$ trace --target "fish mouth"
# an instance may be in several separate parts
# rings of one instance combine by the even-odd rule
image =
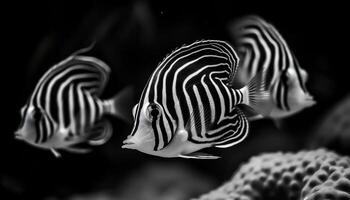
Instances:
[[[135,145],[137,144],[130,140],[132,139],[129,137],[127,139],[123,141],[122,149],[123,148],[130,148]]]
[[[307,94],[306,97],[307,100],[314,100],[313,96],[309,94]]]
[[[312,95],[308,94],[307,94],[305,98],[305,99],[308,103],[310,106],[315,105],[317,103],[314,99]]]
[[[14,133],[15,139],[23,139],[23,138],[22,134],[18,131],[17,131]]]
[[[123,144],[126,145],[131,145],[136,144],[134,142],[130,141],[123,141]]]

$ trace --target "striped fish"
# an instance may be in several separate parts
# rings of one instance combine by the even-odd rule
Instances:
[[[128,87],[111,99],[102,101],[99,97],[103,91],[109,79],[110,69],[103,61],[93,57],[81,56],[76,53],[70,56],[66,59],[50,68],[42,77],[37,84],[27,103],[21,108],[21,123],[15,134],[16,139],[23,140],[37,147],[51,150],[57,158],[60,155],[57,149],[61,149],[77,153],[84,153],[89,151],[89,149],[76,147],[77,144],[86,143],[92,145],[102,145],[110,139],[113,131],[111,123],[103,117],[106,114],[114,115],[120,117],[124,116],[120,104],[131,95],[131,89]],[[80,53],[86,50],[81,50]]]
[[[305,84],[308,78],[307,72],[301,68],[298,61],[283,38],[274,26],[257,16],[246,16],[232,23],[229,27],[235,48],[236,47],[241,60],[236,81],[239,83],[246,83],[249,79],[262,70],[266,70],[264,81],[271,84],[266,84],[270,91],[271,111],[266,117],[270,117],[276,119],[289,116],[315,104],[313,98],[308,91]],[[258,114],[257,118],[263,117]]]
[[[234,89],[231,84],[238,66],[239,59],[231,45],[226,42],[217,40],[202,40],[182,47],[169,54],[157,67],[149,79],[143,91],[139,102],[133,109],[134,125],[131,133],[124,142],[123,148],[135,149],[148,154],[163,157],[176,157],[206,159],[213,159],[219,157],[198,152],[202,148],[212,147],[225,148],[239,143],[245,139],[249,130],[248,120],[237,105],[246,104],[254,108],[260,106],[268,97],[268,93],[263,90],[264,84],[261,80],[262,75],[258,75],[246,86],[240,89]]]

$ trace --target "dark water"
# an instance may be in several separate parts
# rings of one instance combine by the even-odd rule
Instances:
[[[73,194],[82,194],[106,190],[119,197],[132,198],[130,189],[123,187],[130,177],[145,176],[148,172],[150,177],[137,187],[156,185],[158,190],[173,195],[168,188],[178,188],[186,177],[176,176],[179,181],[173,186],[167,181],[168,187],[163,188],[155,184],[151,174],[167,176],[178,173],[195,173],[193,185],[202,183],[203,187],[187,191],[188,195],[177,199],[184,199],[207,191],[230,177],[239,164],[253,155],[267,151],[288,150],[297,150],[303,148],[307,139],[329,108],[349,93],[348,80],[349,57],[347,53],[346,15],[341,5],[318,4],[310,7],[294,2],[274,4],[266,4],[250,2],[218,1],[199,2],[175,1],[168,2],[142,1],[131,1],[102,3],[98,1],[65,2],[61,1],[51,1],[43,3],[25,3],[16,2],[2,8],[10,12],[3,17],[5,34],[2,38],[5,61],[2,67],[2,78],[5,82],[2,87],[3,111],[1,142],[0,182],[1,196],[11,199],[46,199],[50,197],[67,198]],[[66,57],[77,49],[88,46],[93,40],[97,41],[96,47],[88,54],[103,60],[113,68],[111,78],[103,97],[109,97],[129,84],[134,85],[138,97],[148,77],[161,59],[176,47],[201,39],[212,39],[229,40],[227,22],[247,14],[258,14],[275,25],[293,50],[301,65],[309,74],[308,88],[318,102],[316,106],[283,121],[282,130],[277,130],[272,122],[267,120],[252,123],[252,129],[247,140],[232,148],[221,150],[210,150],[224,157],[214,161],[206,161],[175,159],[163,159],[120,148],[122,140],[129,134],[131,126],[116,119],[112,119],[116,131],[110,142],[103,146],[96,148],[94,152],[84,155],[78,155],[63,153],[63,158],[57,160],[50,152],[34,148],[21,142],[14,140],[13,133],[20,121],[19,109],[24,104],[39,78],[50,66]],[[172,170],[167,171],[168,166],[179,166],[179,172]],[[131,188],[137,184],[130,183]]]

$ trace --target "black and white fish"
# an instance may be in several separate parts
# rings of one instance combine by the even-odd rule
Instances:
[[[241,142],[245,139],[249,130],[248,120],[237,105],[245,104],[257,109],[268,97],[268,92],[264,91],[264,85],[261,78],[263,73],[259,74],[246,86],[240,89],[234,89],[231,84],[238,66],[239,60],[233,48],[227,42],[216,40],[202,40],[182,47],[169,54],[157,67],[149,79],[143,91],[138,104],[133,108],[134,126],[131,133],[124,142],[123,148],[135,149],[148,154],[163,157],[176,157],[206,159],[214,159],[219,157],[197,152],[201,149],[211,147],[226,148]]]
[[[237,83],[246,83],[260,71],[265,70],[266,72],[263,78],[270,84],[266,85],[270,90],[271,111],[268,115],[263,117],[268,117],[276,119],[286,117],[296,113],[308,107],[312,106],[316,103],[311,94],[307,91],[306,82],[308,79],[308,75],[306,71],[300,67],[299,63],[295,56],[281,35],[274,26],[257,16],[247,16],[233,22],[229,27],[234,46],[241,60],[238,72],[236,78]],[[257,118],[262,118],[259,114]]]
[[[18,129],[15,133],[16,139],[23,140],[32,145],[41,148],[51,150],[57,158],[60,155],[57,150],[60,149],[78,153],[84,153],[89,151],[89,149],[83,148],[77,148],[75,144],[86,143],[92,145],[101,145],[108,141],[112,135],[113,130],[111,123],[103,115],[114,115],[123,119],[125,108],[123,104],[131,95],[132,89],[128,87],[111,99],[102,101],[99,97],[103,91],[109,79],[110,69],[108,65],[97,58],[74,54],[50,68],[40,79],[27,102],[21,109],[21,122]]]

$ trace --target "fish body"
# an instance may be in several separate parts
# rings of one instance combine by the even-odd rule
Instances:
[[[294,114],[316,103],[311,94],[307,91],[306,84],[308,77],[307,72],[301,68],[297,59],[282,36],[273,25],[267,22],[258,16],[246,16],[232,23],[229,27],[234,46],[237,50],[241,60],[238,72],[236,78],[236,83],[245,83],[262,70],[266,71],[264,79],[270,92],[270,102],[274,105],[268,115],[264,116],[276,119],[286,117]]]
[[[37,147],[50,150],[57,156],[61,155],[56,150],[61,149],[78,153],[83,153],[88,151],[88,149],[76,148],[74,145],[86,142],[92,145],[101,145],[108,141],[112,134],[112,126],[108,120],[103,117],[107,114],[118,116],[118,101],[121,99],[119,94],[113,98],[108,100],[101,100],[99,97],[103,91],[109,79],[110,69],[104,62],[94,57],[82,56],[73,54],[66,59],[50,68],[42,77],[39,81],[27,102],[21,109],[21,122],[18,129],[15,133],[15,137]]]
[[[202,40],[183,46],[169,54],[157,67],[149,79],[143,91],[139,103],[133,108],[134,126],[130,135],[124,142],[123,148],[135,149],[148,154],[164,157],[176,157],[208,159],[217,157],[196,152],[207,147],[216,147],[223,148],[232,146],[242,141],[246,138],[249,128],[248,120],[236,105],[246,104],[254,108],[259,106],[259,102],[265,100],[267,93],[263,89],[263,84],[258,76],[248,85],[240,89],[234,89],[231,84],[238,66],[239,59],[231,45],[226,42],[217,40]]]

